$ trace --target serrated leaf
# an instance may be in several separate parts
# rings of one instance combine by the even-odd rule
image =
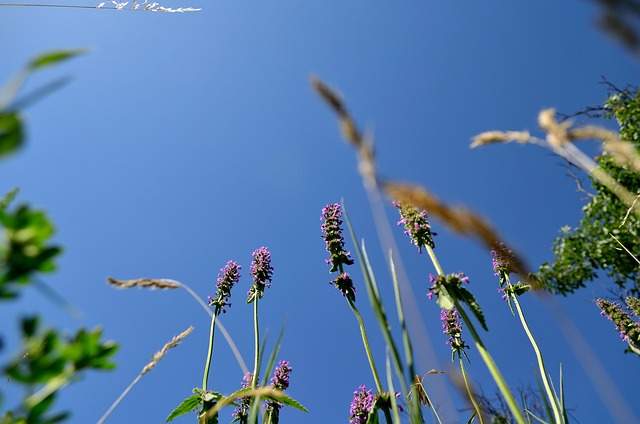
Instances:
[[[23,136],[22,121],[18,113],[14,112],[15,113],[0,113],[0,157],[10,154],[20,148],[23,143]]]
[[[189,397],[182,401],[180,405],[173,410],[167,418],[165,422],[170,422],[175,418],[182,415],[189,413],[197,409],[201,405],[202,401],[200,395],[196,394]]]
[[[87,49],[70,49],[66,50],[61,50],[49,52],[43,54],[33,59],[28,65],[28,70],[33,71],[39,70],[52,65],[62,62],[79,55],[87,53]]]
[[[282,397],[274,400],[280,403],[287,406],[297,409],[304,412],[308,412],[308,411],[304,406],[294,399],[290,397],[286,396]],[[264,396],[267,397],[269,396]]]
[[[473,295],[470,291],[463,287],[460,286],[455,288],[455,296],[461,301],[467,304],[478,321],[481,325],[485,331],[488,331],[484,315],[478,303]]]

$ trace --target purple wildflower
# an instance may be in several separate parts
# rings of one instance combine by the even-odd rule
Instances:
[[[221,312],[226,314],[225,306],[232,306],[228,301],[231,295],[231,290],[234,284],[238,282],[240,277],[239,271],[241,268],[235,261],[231,260],[221,270],[218,275],[216,296],[215,298],[209,297],[209,305],[215,307],[214,313],[218,316]]]
[[[261,247],[252,252],[253,260],[250,268],[250,272],[253,278],[254,282],[248,293],[247,303],[252,303],[255,299],[259,299],[263,297],[265,288],[272,286],[267,282],[272,280],[273,268],[271,265],[271,256],[267,247]]]
[[[407,203],[394,201],[393,204],[399,211],[401,219],[396,225],[404,225],[405,230],[404,234],[408,236],[413,244],[418,247],[418,252],[422,253],[422,246],[436,247],[432,237],[438,234],[432,233],[429,221],[427,220],[428,215],[426,210],[419,211],[417,208]]]
[[[460,321],[460,316],[457,310],[455,308],[448,310],[442,309],[440,318],[442,322],[443,334],[449,335],[449,339],[445,342],[452,347],[452,361],[456,354],[460,357],[464,354],[465,358],[467,353],[463,350],[470,348],[461,337],[462,329],[462,325]]]
[[[616,328],[619,332],[623,341],[636,348],[636,349],[640,349],[640,324],[631,319],[631,314],[624,311],[620,304],[601,299],[597,299],[596,304],[601,310],[601,315],[606,317],[614,323]]]
[[[327,264],[331,264],[330,273],[338,271],[343,272],[343,265],[351,265],[355,262],[350,258],[350,252],[344,250],[345,243],[342,234],[341,221],[342,212],[339,204],[327,204],[322,210],[322,215],[320,219],[326,222],[320,226],[324,234],[323,237],[326,243],[326,249],[330,254],[330,259],[326,260]]]
[[[344,297],[346,297],[353,302],[355,302],[355,293],[356,289],[353,284],[353,282],[347,272],[345,272],[338,275],[330,284],[335,285],[342,293]]]
[[[494,275],[499,277],[500,285],[502,288],[508,281],[508,276],[512,271],[513,252],[503,243],[499,243],[491,250],[493,271],[494,269]]]
[[[271,382],[270,386],[274,389],[282,391],[286,390],[289,386],[289,376],[292,371],[292,369],[287,361],[280,361],[274,372],[273,376],[270,380]],[[276,424],[279,420],[279,410],[283,405],[275,401],[266,402],[267,412],[271,418],[271,422]]]
[[[323,232],[323,237],[326,243],[326,249],[330,254],[330,259],[326,260],[327,264],[331,264],[330,273],[340,272],[330,284],[334,285],[341,291],[343,295],[352,302],[355,302],[355,292],[356,290],[350,277],[343,269],[343,265],[351,265],[355,262],[350,258],[350,253],[344,250],[344,239],[342,235],[341,221],[342,212],[338,203],[326,205],[322,210],[322,215],[320,219],[326,222],[320,226]]]
[[[373,405],[374,397],[371,392],[373,390],[366,390],[366,386],[363,385],[359,386],[359,390],[354,392],[354,396],[350,408],[350,413],[349,424],[365,424],[367,421]]]
[[[251,397],[249,396],[238,399],[240,405],[235,409],[232,415],[234,418],[234,422],[238,421],[242,424],[246,424],[248,420],[250,405],[251,407]],[[251,387],[253,378],[253,372],[247,372],[243,377],[243,382],[240,384],[243,389]]]
[[[270,381],[272,387],[278,390],[285,391],[289,386],[289,376],[292,371],[292,369],[287,361],[280,361],[274,372],[274,374]]]

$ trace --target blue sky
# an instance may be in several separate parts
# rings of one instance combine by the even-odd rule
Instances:
[[[106,336],[121,343],[116,372],[91,373],[63,393],[58,406],[73,409],[72,423],[95,422],[161,346],[191,324],[197,329],[136,386],[107,422],[159,422],[201,382],[208,336],[208,317],[185,292],[116,291],[105,284],[105,278],[170,277],[189,284],[202,298],[213,293],[218,270],[231,258],[243,265],[241,285],[232,297],[233,306],[223,319],[249,363],[253,352],[251,307],[244,304],[252,250],[268,245],[275,270],[273,283],[260,306],[261,322],[272,344],[284,320],[288,322],[280,356],[294,366],[290,394],[311,410],[308,415],[285,409],[282,422],[346,422],[352,394],[360,384],[373,385],[354,317],[330,281],[319,218],[323,205],[344,199],[359,236],[365,238],[385,299],[392,301],[390,282],[352,150],[340,140],[334,116],[309,87],[309,75],[316,74],[342,93],[360,125],[374,133],[380,172],[387,177],[424,184],[445,201],[467,205],[485,215],[534,267],[551,258],[551,244],[561,226],[576,223],[584,200],[558,158],[534,146],[496,146],[470,151],[470,137],[491,129],[535,130],[539,110],[550,106],[568,114],[606,99],[602,76],[618,85],[638,84],[638,63],[592,25],[598,10],[589,2],[483,3],[324,1],[173,1],[167,7],[201,7],[201,12],[185,14],[41,8],[2,8],[0,80],[5,81],[31,57],[49,49],[88,47],[90,54],[33,76],[25,91],[65,74],[73,77],[72,83],[27,109],[28,147],[0,167],[0,190],[21,186],[21,199],[46,208],[58,229],[56,240],[66,247],[57,273],[46,277],[47,283],[84,312],[80,319],[68,315],[37,291],[29,288],[17,304],[3,305],[0,315],[7,343],[0,360],[10,357],[16,313],[41,312],[52,325],[69,328],[102,326]],[[497,294],[489,255],[481,246],[452,234],[435,220],[437,254],[446,272],[466,271],[489,322],[487,345],[512,385],[534,385],[535,358],[521,329]],[[547,305],[531,295],[523,303],[554,380],[562,363],[567,401],[577,422],[612,422],[610,418]],[[637,371],[637,359],[621,353],[624,347],[610,322],[600,317],[591,299],[604,290],[597,282],[568,299],[554,299],[575,320],[638,418],[640,411],[629,375]],[[419,256],[397,228],[395,232],[399,250],[437,357],[420,352],[422,373],[432,368],[448,370],[450,354],[441,331],[437,306],[425,298],[431,267],[425,255]],[[226,344],[217,337],[209,386],[228,394],[240,386],[242,374]],[[353,268],[361,306],[380,366],[384,363],[384,344],[367,306],[363,280]],[[444,396],[435,380],[433,397],[440,400],[448,422],[465,422],[468,416],[452,391]],[[476,351],[472,351],[469,370],[489,396],[495,390]],[[194,422],[193,414],[174,422]],[[388,209],[392,225],[398,218]]]

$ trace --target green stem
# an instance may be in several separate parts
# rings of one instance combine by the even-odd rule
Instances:
[[[518,424],[526,424],[526,421],[515,400],[510,390],[493,359],[484,346],[471,320],[457,298],[449,295],[460,315],[463,321],[466,325],[474,340],[475,345],[498,387],[505,399]],[[424,246],[426,249],[436,270],[440,276],[445,275],[437,259],[433,250],[430,246]]]
[[[212,317],[210,331],[210,335],[208,349],[207,357],[204,371],[203,380],[202,384],[203,392],[207,392],[207,385],[210,368],[212,355],[214,338],[215,330],[216,319],[218,314],[217,308],[213,313]]]
[[[538,362],[539,370],[547,395],[552,407],[555,421],[557,423],[561,423],[563,422],[556,399],[550,386],[549,378],[546,370],[541,352],[529,328],[519,303],[515,294],[511,293],[509,294],[515,305],[522,325],[531,343],[536,355]],[[511,286],[510,282],[507,283]]]
[[[474,397],[469,383],[467,377],[464,366],[464,362],[461,355],[458,355],[462,374],[466,389],[470,400],[473,405],[481,424],[484,424],[484,418],[479,406],[476,401]]]
[[[254,362],[254,369],[253,373],[251,386],[254,391],[257,386],[257,379],[259,360],[259,338],[258,315],[258,296],[256,295],[253,300],[254,304],[254,327],[255,339]]]
[[[445,274],[444,273],[441,267],[433,250],[430,246],[426,245],[427,246],[423,246],[426,248],[432,262],[439,276],[443,276]]]
[[[472,322],[457,298],[452,298],[454,304],[460,315],[470,332],[474,340],[475,345],[498,387],[500,391],[507,403],[518,424],[526,424],[526,421],[508,386],[493,359],[484,346],[477,332],[474,327]]]
[[[372,372],[377,389],[379,393],[383,393],[383,388],[376,368],[369,344],[367,335],[362,318],[355,305],[349,298],[346,298],[351,308],[354,313],[359,324],[360,330],[362,337],[363,342],[368,359]]]

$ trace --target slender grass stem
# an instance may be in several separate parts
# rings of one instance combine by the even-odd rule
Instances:
[[[459,354],[459,360],[461,371],[467,392],[470,400],[473,405],[481,424],[484,424],[484,418],[481,410],[475,399],[470,386],[465,369],[464,364],[463,358]]]
[[[383,392],[383,388],[377,371],[368,340],[367,333],[365,328],[364,323],[360,314],[354,303],[348,298],[346,298],[358,322],[366,354],[369,362],[376,386],[378,392],[381,393]]]
[[[210,334],[208,349],[202,384],[203,392],[207,392],[207,385],[212,355],[214,338],[216,321],[218,315],[216,310],[213,314],[211,321]]]
[[[222,333],[223,336],[227,342],[233,353],[235,358],[243,373],[246,374],[249,370],[240,352],[231,336],[220,320],[216,320],[216,325]],[[213,312],[209,306],[186,284],[176,280],[167,279],[167,281],[178,285],[190,294],[210,317],[213,317]]]
[[[98,421],[97,424],[102,424],[108,416],[109,416],[122,400],[138,382],[142,378],[143,374],[141,372],[129,385],[114,402]]]

